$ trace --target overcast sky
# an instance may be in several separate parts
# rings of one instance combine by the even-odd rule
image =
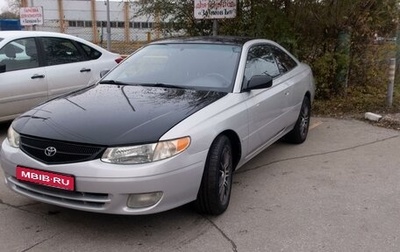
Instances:
[[[0,12],[3,12],[3,8],[4,10],[7,6],[7,4],[6,0],[0,0]]]

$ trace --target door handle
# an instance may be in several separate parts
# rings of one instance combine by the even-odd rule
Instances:
[[[33,74],[35,75],[31,76],[31,80],[32,79],[44,78],[46,76],[42,74],[41,75],[39,74]]]
[[[87,68],[83,68],[79,71],[82,72],[89,72],[92,70]]]

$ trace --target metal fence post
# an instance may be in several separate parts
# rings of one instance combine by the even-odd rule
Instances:
[[[339,91],[344,91],[345,95],[347,93],[348,83],[348,77],[350,58],[350,53],[351,35],[350,31],[342,31],[339,33],[338,40],[338,45],[336,54],[335,58],[337,63],[337,67],[335,89]]]
[[[390,107],[392,106],[393,100],[393,93],[395,76],[396,60],[396,58],[392,58],[390,59],[389,72],[389,78],[387,92],[387,106]]]
[[[147,42],[150,43],[151,41],[151,32],[147,32]]]
[[[111,51],[111,35],[110,18],[110,2],[111,1],[107,0],[106,5],[107,3],[107,10],[106,8],[107,14],[107,50],[110,51]]]
[[[213,36],[217,36],[218,34],[218,21],[219,20],[215,19],[213,21]]]

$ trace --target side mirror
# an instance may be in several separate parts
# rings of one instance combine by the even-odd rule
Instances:
[[[245,89],[246,91],[256,89],[263,89],[271,87],[273,83],[273,80],[271,76],[267,75],[255,75],[248,81],[247,86]]]
[[[100,78],[101,78],[107,74],[110,70],[102,70],[100,73]]]

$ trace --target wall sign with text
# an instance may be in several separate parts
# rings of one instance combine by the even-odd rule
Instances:
[[[237,0],[194,0],[194,15],[195,19],[214,19],[235,18],[236,16]]]
[[[43,9],[40,5],[40,7],[28,7],[20,8],[20,21],[21,25],[26,26],[39,25],[43,25],[43,19],[44,21],[43,14]]]

